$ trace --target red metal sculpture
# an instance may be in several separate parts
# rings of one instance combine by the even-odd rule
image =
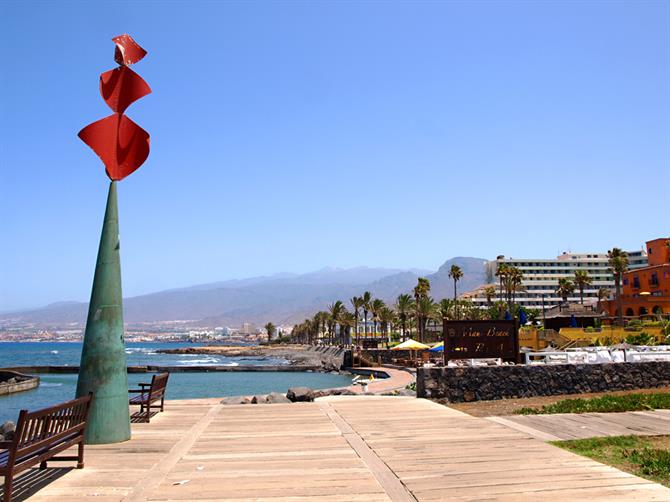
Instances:
[[[78,135],[102,160],[106,168],[106,173],[112,181],[121,180],[139,168],[149,155],[149,134],[125,115],[125,110],[135,101],[151,93],[151,89],[145,81],[128,67],[140,60],[147,54],[129,35],[125,34],[112,38],[116,45],[115,60],[121,66],[100,74],[100,92],[105,102],[114,113],[83,128]]]
[[[117,183],[140,167],[149,154],[149,134],[123,114],[133,102],[152,92],[145,81],[127,66],[143,58],[146,53],[128,34],[113,38],[116,45],[115,59],[121,66],[100,75],[100,92],[113,114],[89,125],[79,132],[79,136],[102,160],[110,179],[107,203],[96,264],[80,363],[76,395],[83,396],[92,392],[94,396],[90,409],[86,430],[86,442],[90,444],[104,444],[124,441],[130,438],[131,433],[127,391],[128,387],[125,349],[121,279],[118,211],[117,202]]]

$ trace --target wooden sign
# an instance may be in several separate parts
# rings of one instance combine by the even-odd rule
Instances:
[[[518,326],[516,320],[477,320],[455,321],[444,320],[443,324],[444,344],[444,360],[460,359],[500,358],[506,361],[519,362]]]

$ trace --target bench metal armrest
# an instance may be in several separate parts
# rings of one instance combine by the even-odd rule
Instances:
[[[4,441],[0,441],[0,449],[9,449],[12,444],[12,441],[6,440],[2,440]]]
[[[151,383],[139,383],[138,385],[142,387],[150,387],[151,385]]]
[[[129,389],[128,392],[131,393],[146,393],[146,390],[142,389]]]

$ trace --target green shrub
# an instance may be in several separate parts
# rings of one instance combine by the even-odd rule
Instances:
[[[666,477],[670,476],[670,451],[655,449],[646,447],[641,449],[635,449],[623,452],[623,455],[632,462],[640,466],[640,471],[647,476],[662,477]]]
[[[562,400],[550,405],[546,405],[539,408],[522,408],[516,411],[517,414],[529,415],[536,414],[577,413],[587,413],[592,412],[596,413],[651,410],[658,409],[670,409],[670,393],[655,393],[653,394],[631,394],[620,396],[612,396],[608,395],[596,398],[584,399],[570,399]]]
[[[655,337],[643,331],[642,330],[639,334],[635,335],[630,335],[626,337],[625,342],[634,345],[656,345],[657,341]]]

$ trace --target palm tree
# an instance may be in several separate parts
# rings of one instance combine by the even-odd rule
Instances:
[[[380,310],[377,315],[381,325],[381,330],[383,335],[389,340],[389,329],[390,325],[394,322],[395,318],[395,312],[389,308],[384,305]]]
[[[511,293],[511,303],[510,312],[512,312],[515,303],[516,293],[517,292],[526,290],[523,286],[523,273],[519,268],[515,267],[511,267],[510,273]]]
[[[516,267],[505,265],[500,274],[501,282],[505,289],[507,304],[507,309],[512,314],[516,291],[523,290],[522,282],[523,280],[523,273]]]
[[[571,280],[567,278],[560,278],[558,282],[558,287],[556,293],[563,299],[563,303],[568,301],[568,296],[574,292],[575,286]]]
[[[339,299],[328,306],[328,314],[329,336],[329,343],[332,344],[334,340],[334,336],[336,327],[340,313],[343,311],[344,307],[343,303]]]
[[[409,294],[400,294],[397,299],[395,307],[401,324],[402,334],[402,338],[404,342],[406,339],[406,327],[407,317],[413,309],[414,305],[414,301]]]
[[[493,303],[492,301],[496,294],[495,287],[493,286],[487,286],[484,290],[484,294],[486,298],[487,304],[490,308],[491,307]]]
[[[344,308],[339,312],[338,321],[340,328],[341,344],[349,343],[351,328],[356,325],[355,315]]]
[[[326,325],[328,321],[329,317],[328,312],[322,311],[318,311],[314,316],[313,320],[316,326],[316,335],[318,339],[319,333],[321,333],[321,338],[324,338],[326,333]]]
[[[443,320],[445,320],[453,318],[454,304],[453,300],[446,299],[442,299],[437,305],[440,317]]]
[[[608,288],[602,287],[600,287],[598,291],[598,292],[597,310],[599,314],[601,311],[601,302],[609,298],[611,292]]]
[[[433,312],[434,301],[431,297],[426,296],[418,298],[420,299],[414,305],[415,310],[415,314],[417,321],[417,326],[419,334],[419,341],[423,343],[425,330],[426,322]]]
[[[453,279],[454,283],[454,302],[457,298],[457,282],[462,278],[464,274],[461,269],[458,265],[452,265],[449,272],[449,277]]]
[[[376,337],[377,331],[377,323],[378,323],[381,310],[385,307],[385,303],[380,299],[374,299],[371,304],[370,308],[373,315],[373,321],[374,333]]]
[[[415,301],[417,301],[421,298],[427,297],[430,292],[430,283],[428,279],[420,277],[413,291],[414,295]]]
[[[623,311],[621,293],[621,285],[623,274],[628,268],[628,257],[627,253],[619,248],[616,247],[608,251],[608,260],[610,268],[614,278],[615,286],[615,292],[617,304],[617,310],[618,322],[620,326],[623,326]]]
[[[575,270],[575,277],[574,282],[579,290],[580,296],[580,303],[583,305],[584,288],[592,283],[592,280],[587,271],[583,270]]]
[[[434,302],[431,314],[429,317],[429,320],[432,321],[433,333],[436,333],[438,324],[443,324],[443,320],[439,304]]]
[[[368,326],[367,321],[368,313],[370,310],[371,305],[372,297],[371,293],[369,291],[365,291],[360,299],[361,299],[364,316],[364,328],[365,338],[367,338],[368,332]]]
[[[268,343],[270,343],[272,336],[276,328],[274,324],[272,322],[268,322],[264,327],[266,329],[268,337]]]
[[[358,324],[359,316],[359,312],[363,305],[363,298],[355,296],[350,299],[353,310],[354,322],[356,342],[357,344],[359,340]]]
[[[499,301],[502,302],[503,300],[503,295],[502,297],[504,279],[507,274],[509,266],[504,263],[500,263],[497,267],[495,274],[499,279]]]

